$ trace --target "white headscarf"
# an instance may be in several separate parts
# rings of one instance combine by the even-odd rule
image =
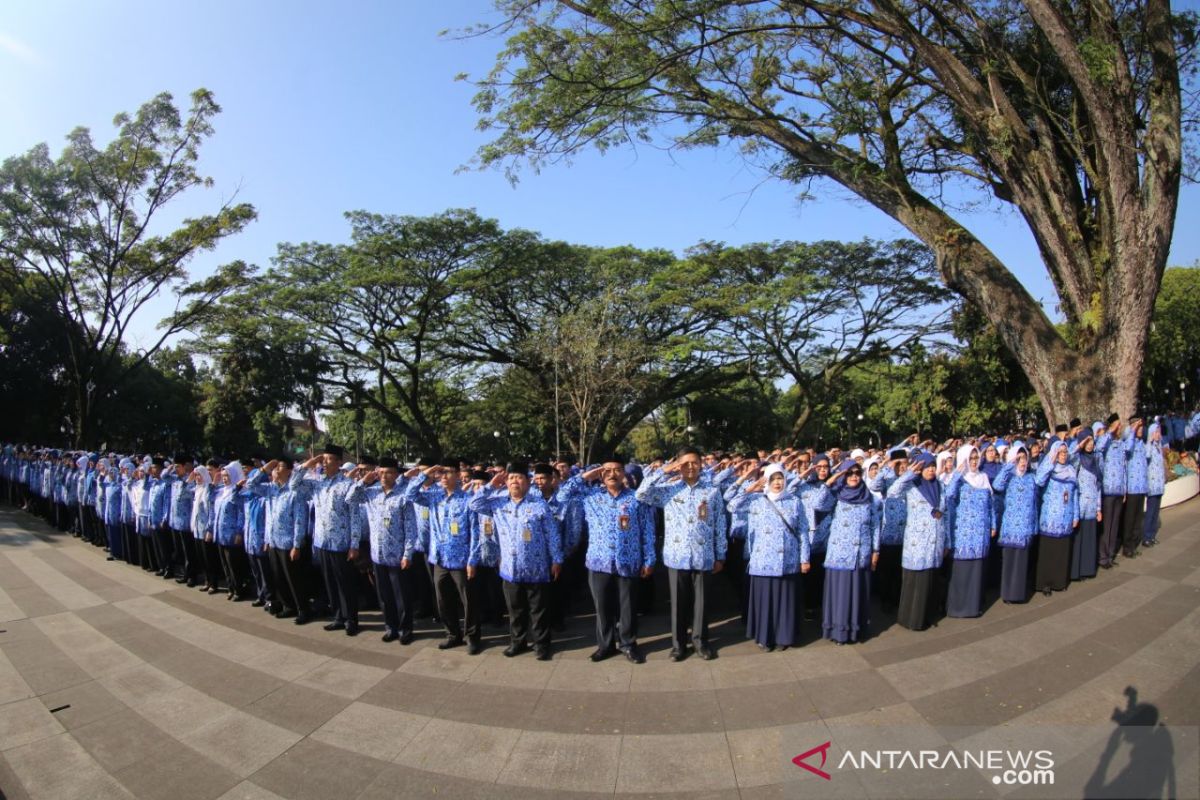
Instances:
[[[991,485],[986,474],[970,467],[970,458],[973,452],[977,453],[978,449],[974,445],[966,444],[958,448],[956,459],[956,467],[961,469],[965,466],[963,477],[964,481],[974,488],[991,491]]]
[[[770,489],[771,478],[776,474],[784,475],[785,471],[779,464],[773,463],[767,466],[763,473],[765,492],[768,498],[775,502],[782,496],[783,492],[775,492]]]
[[[89,459],[88,456],[84,455],[78,458],[76,462],[77,468],[82,470],[86,469],[89,463]]]
[[[1008,448],[1005,457],[1006,463],[1011,463],[1015,464],[1019,454],[1027,448],[1021,443],[1016,443]]]
[[[936,455],[936,460],[937,478],[947,484],[951,476],[941,472],[945,463],[953,458],[953,454],[947,450],[943,450]]]

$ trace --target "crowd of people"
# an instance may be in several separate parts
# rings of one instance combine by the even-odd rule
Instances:
[[[452,458],[422,459],[410,467],[386,456],[348,463],[336,444],[303,461],[258,456],[200,461],[189,455],[119,455],[6,445],[0,456],[0,498],[107,551],[109,560],[120,560],[201,591],[245,602],[300,625],[325,617],[325,630],[358,635],[360,606],[379,603],[387,642],[412,643],[416,618],[433,618],[445,631],[440,647],[482,652],[482,626],[508,624],[507,657],[532,649],[538,659],[550,659],[552,637],[589,589],[596,622],[594,662],[620,654],[639,664],[638,618],[649,610],[656,568],[665,568],[670,600],[671,661],[716,657],[708,637],[716,575],[723,573],[751,637],[765,652],[800,645],[804,622],[819,622],[822,636],[840,645],[863,640],[868,631],[872,596],[906,628],[921,631],[945,617],[976,617],[985,611],[985,587],[996,586],[1004,603],[1026,603],[1034,592],[1057,593],[1155,545],[1170,441],[1183,451],[1187,431],[1173,419],[1122,421],[1115,413],[1103,422],[1059,424],[1053,434],[924,441],[915,435],[888,450],[789,449],[734,455],[684,448],[669,460],[640,465],[610,453],[591,465],[513,460],[501,467]]]

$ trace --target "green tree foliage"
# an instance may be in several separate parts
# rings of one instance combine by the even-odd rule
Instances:
[[[1191,267],[1173,267],[1165,271],[1161,290],[1156,301],[1153,327],[1150,335],[1146,374],[1144,380],[1144,395],[1149,406],[1157,409],[1182,408],[1186,402],[1193,406],[1200,397],[1200,263]]]
[[[1135,407],[1153,302],[1169,250],[1183,168],[1187,126],[1181,80],[1193,87],[1198,17],[1194,12],[1173,13],[1168,0],[957,1],[939,0],[740,2],[697,0],[643,3],[624,0],[496,1],[508,40],[475,96],[481,128],[494,136],[479,152],[479,164],[539,168],[568,160],[585,148],[609,149],[646,141],[684,148],[733,143],[756,165],[789,182],[828,180],[852,192],[900,222],[933,251],[942,281],[983,311],[1024,370],[1050,418]],[[956,214],[983,201],[1012,206],[1030,228],[1073,334],[1068,341],[1005,264],[968,230]]]
[[[72,399],[71,418],[74,441],[81,444],[93,443],[98,410],[92,401],[114,393],[174,335],[191,327],[244,276],[247,267],[239,262],[227,265],[205,280],[190,282],[186,267],[194,256],[244,228],[256,217],[253,206],[228,202],[211,214],[184,220],[177,227],[164,231],[160,218],[172,202],[193,188],[212,185],[197,169],[200,147],[213,132],[212,119],[220,110],[210,91],[197,90],[186,118],[179,113],[170,94],[159,94],[132,115],[123,113],[113,119],[118,133],[103,149],[95,144],[88,129],[78,128],[67,137],[67,148],[54,160],[46,144],[5,160],[0,169],[0,270],[17,288],[28,286],[17,276],[34,275],[65,324],[59,330],[66,359],[59,361]],[[125,333],[147,305],[165,291],[175,294],[175,311],[158,324],[158,338],[129,358],[125,348]]]

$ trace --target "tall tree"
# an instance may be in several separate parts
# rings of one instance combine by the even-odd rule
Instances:
[[[1147,405],[1154,409],[1181,408],[1189,402],[1194,405],[1200,397],[1200,343],[1197,338],[1200,327],[1200,308],[1196,305],[1200,294],[1200,263],[1191,267],[1173,267],[1165,270],[1161,291],[1156,301],[1152,329],[1149,339],[1148,361],[1144,384]]]
[[[866,363],[885,361],[922,339],[948,331],[948,293],[937,284],[932,252],[915,241],[905,240],[885,243],[866,240],[856,243],[831,242],[754,244],[733,248],[709,244],[693,249],[690,260],[700,268],[701,279],[713,287],[708,300],[715,314],[726,314],[730,324],[730,339],[751,358],[759,359],[770,373],[785,375],[794,385],[792,396],[796,402],[790,439],[798,442],[823,395],[831,394],[847,370]]]
[[[482,165],[554,164],[587,147],[606,149],[661,136],[678,147],[708,146],[731,140],[787,180],[829,179],[895,218],[934,251],[943,282],[983,310],[1024,370],[1051,420],[1135,409],[1153,303],[1169,251],[1183,166],[1185,125],[1181,77],[1194,75],[1197,15],[1171,12],[1169,0],[983,0],[890,0],[735,2],[708,0],[644,3],[627,0],[496,0],[512,34],[474,100],[484,128],[497,134],[478,154]],[[1007,266],[955,217],[960,189],[969,200],[989,198],[1015,207],[1029,227],[1058,295],[1071,335],[1064,336]]]
[[[102,150],[85,127],[73,131],[61,156],[54,160],[44,143],[24,154],[6,159],[0,169],[0,272],[37,274],[48,288],[58,313],[70,323],[62,329],[66,359],[62,366],[71,395],[74,438],[77,444],[93,443],[97,399],[117,390],[172,337],[195,323],[246,274],[246,266],[238,262],[221,267],[208,279],[189,283],[187,265],[194,256],[242,229],[256,217],[253,206],[226,202],[215,213],[184,221],[169,232],[159,232],[163,210],[190,189],[212,183],[198,172],[199,148],[213,132],[212,119],[220,110],[210,91],[197,90],[186,118],[181,116],[168,93],[159,94],[133,114],[116,115],[117,136]],[[159,323],[156,338],[129,358],[124,358],[125,336],[149,303],[167,290],[175,294],[175,310]]]

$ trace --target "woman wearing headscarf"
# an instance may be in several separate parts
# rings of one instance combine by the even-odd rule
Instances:
[[[936,454],[936,477],[943,486],[948,486],[954,475],[954,455],[953,451],[947,449]]]
[[[1165,490],[1166,475],[1163,443],[1160,423],[1156,421],[1148,427],[1148,442],[1145,449],[1147,462],[1146,497],[1146,507],[1143,530],[1142,544],[1147,547],[1155,547],[1162,497]]]
[[[799,494],[806,511],[806,518],[809,523],[808,535],[812,565],[810,571],[802,582],[804,595],[803,614],[805,620],[814,620],[822,602],[825,577],[824,561],[836,497],[826,484],[831,472],[831,460],[827,454],[817,454],[810,466],[800,473]]]
[[[958,449],[956,457],[956,470],[946,488],[947,502],[951,517],[950,536],[953,554],[947,598],[947,615],[951,617],[978,617],[982,612],[984,570],[991,540],[997,534],[997,523],[990,480],[978,469],[981,459],[978,448],[966,443]]]
[[[247,598],[246,589],[249,577],[249,567],[244,548],[245,498],[239,485],[243,479],[243,469],[239,461],[235,460],[225,465],[220,474],[222,484],[213,501],[213,530],[227,587],[227,599],[240,601]]]
[[[826,548],[825,567],[826,572],[822,610],[823,636],[840,645],[857,641],[869,622],[870,572],[878,565],[881,530],[881,505],[864,484],[862,467],[854,461],[840,473],[828,480],[837,497]]]
[[[1038,517],[1038,490],[1033,473],[1029,470],[1028,455],[1023,446],[1017,445],[1010,450],[1005,466],[998,474],[993,485],[997,492],[1006,492],[997,542],[1002,553],[1001,582],[1001,598],[1005,604],[1028,602],[1029,594],[1028,589],[1030,545],[1037,531]]]
[[[1038,485],[1043,488],[1039,526],[1039,538],[1035,588],[1048,597],[1053,591],[1065,590],[1068,586],[1072,535],[1078,527],[1080,518],[1078,500],[1078,479],[1075,471],[1068,463],[1069,450],[1065,442],[1056,440],[1051,444],[1047,456],[1037,470],[1036,479]]]
[[[810,551],[807,533],[810,527],[809,517],[799,496],[786,490],[787,477],[784,468],[774,463],[767,466],[761,477],[748,485],[738,484],[729,507],[730,514],[745,512],[747,521],[746,555],[749,578],[749,601],[746,618],[748,638],[753,638],[761,649],[771,651],[778,647],[786,649],[801,642],[801,603],[800,574],[810,572]]]
[[[193,469],[191,479],[196,485],[193,500],[191,526],[202,560],[205,582],[199,589],[215,595],[219,590],[220,560],[212,529],[212,514],[215,489],[210,469],[202,464]]]
[[[1078,487],[1080,524],[1073,538],[1070,578],[1074,580],[1094,578],[1098,570],[1098,544],[1099,524],[1102,520],[1101,500],[1102,494],[1103,470],[1099,455],[1095,451],[1094,435],[1098,425],[1102,429],[1102,423],[1096,423],[1091,429],[1083,428],[1077,435],[1070,447],[1076,469]]]
[[[896,480],[888,490],[888,499],[902,499],[907,504],[901,558],[901,586],[896,623],[911,630],[921,631],[933,622],[936,600],[941,594],[936,590],[937,576],[947,550],[945,519],[945,498],[941,482],[937,479],[935,459],[930,454],[922,453],[913,457],[910,468]]]

